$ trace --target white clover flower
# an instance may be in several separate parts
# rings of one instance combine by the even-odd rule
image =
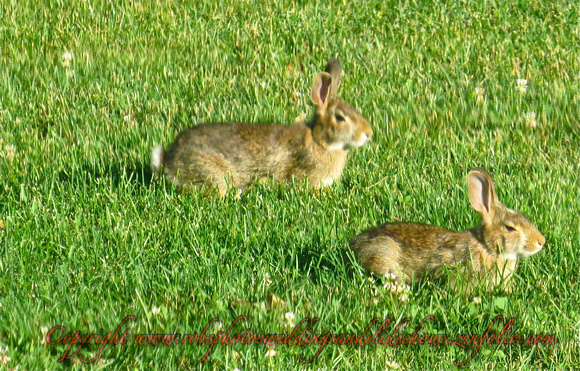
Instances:
[[[267,345],[268,350],[265,356],[268,357],[273,357],[277,355],[277,352],[274,350],[276,343],[275,341],[271,341],[265,344]]]
[[[485,99],[484,98],[485,89],[480,87],[476,87],[475,89],[476,97],[477,95],[476,102],[476,103],[480,104],[484,102]]]
[[[385,363],[387,367],[386,370],[391,369],[397,369],[399,368],[399,364],[397,362],[393,361],[386,361]]]
[[[473,301],[476,304],[480,304],[482,301],[483,300],[479,297],[475,297],[474,296]]]
[[[72,55],[70,52],[66,52],[64,53],[63,53],[61,62],[63,67],[65,68],[69,68],[72,60]]]
[[[42,344],[46,344],[46,339],[49,329],[48,327],[44,326],[41,329],[42,336],[41,343]]]
[[[295,325],[295,321],[294,323],[295,318],[295,314],[292,312],[288,312],[286,313],[285,314],[285,318],[287,322],[285,325],[287,327],[294,327]]]
[[[525,117],[526,125],[532,128],[536,128],[537,126],[536,116],[535,112],[529,112],[525,114]]]
[[[14,145],[6,145],[5,148],[5,152],[6,150],[5,156],[8,160],[12,161],[14,159],[16,148]]]
[[[264,279],[267,286],[268,284],[268,286],[272,284],[272,281],[269,274],[267,272],[264,276]]]
[[[154,315],[159,315],[161,311],[159,307],[154,306],[151,310],[151,313]]]
[[[388,290],[396,294],[401,293],[405,293],[410,291],[410,286],[409,286],[405,284],[394,282],[387,282],[384,287],[384,289]]]
[[[516,90],[520,92],[522,94],[526,94],[528,85],[527,87],[528,82],[527,79],[517,79],[516,84]]]

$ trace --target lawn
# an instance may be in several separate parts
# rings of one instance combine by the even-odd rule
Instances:
[[[580,5],[574,1],[393,1],[357,0],[330,3],[275,1],[149,1],[117,2],[4,0],[0,6],[0,368],[25,370],[56,369],[309,369],[330,370],[441,369],[512,370],[580,368]],[[344,69],[339,93],[368,119],[375,134],[367,145],[351,152],[341,181],[317,193],[304,182],[257,184],[238,197],[234,190],[221,200],[200,192],[180,193],[161,180],[152,180],[148,156],[157,143],[170,144],[181,130],[200,123],[237,121],[293,123],[296,118],[312,112],[309,93],[313,78],[330,57],[339,57]],[[470,294],[453,291],[445,280],[415,282],[408,293],[394,293],[384,288],[384,278],[370,276],[345,254],[351,237],[376,224],[395,221],[415,221],[460,230],[474,226],[480,217],[469,205],[466,180],[469,168],[483,166],[494,176],[500,201],[528,216],[546,238],[545,249],[518,264],[513,293],[476,291]],[[381,336],[419,334],[425,344],[365,344],[386,319]],[[232,326],[229,334],[254,334],[254,344],[204,344]],[[500,334],[507,323],[501,343],[460,345],[464,335]],[[267,334],[292,334],[296,325],[295,344],[265,345]],[[76,334],[97,336],[83,344],[67,344]],[[323,344],[329,331],[338,342],[356,334],[348,344]],[[143,334],[168,334],[180,336],[156,337]],[[103,338],[118,329],[116,338]]]

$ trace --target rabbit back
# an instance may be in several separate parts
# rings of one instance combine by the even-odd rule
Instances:
[[[170,148],[163,156],[163,169],[167,177],[175,181],[177,185],[189,187],[201,183],[208,183],[216,185],[222,197],[228,189],[227,181],[241,190],[254,182],[272,176],[277,180],[288,181],[293,178],[297,180],[308,178],[315,188],[331,184],[334,179],[340,177],[346,162],[347,150],[326,151],[316,143],[309,128],[303,122],[292,125],[266,124],[227,123],[229,124],[204,124],[188,129],[181,133]]]
[[[284,135],[287,128],[281,125],[255,125],[240,123],[229,123],[227,124],[202,124],[183,131],[164,155],[163,169],[167,177],[175,181],[177,185],[192,186],[201,183],[209,183],[217,186],[221,194],[225,194],[227,187],[226,181],[230,181],[238,187],[243,188],[250,184],[254,178],[267,175],[270,168],[276,168],[282,173],[288,166],[288,154],[285,148],[277,145],[276,138]]]

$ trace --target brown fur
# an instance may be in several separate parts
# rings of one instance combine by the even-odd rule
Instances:
[[[157,174],[163,169],[165,175],[179,186],[189,188],[197,184],[204,183],[217,187],[221,196],[227,192],[228,182],[235,187],[242,189],[256,181],[271,176],[278,180],[284,181],[307,178],[314,189],[330,184],[340,177],[346,162],[348,148],[363,146],[372,137],[372,130],[368,123],[357,111],[336,94],[340,81],[341,67],[337,60],[328,61],[326,72],[321,72],[315,77],[312,88],[311,97],[315,110],[313,119],[308,122],[299,122],[292,125],[232,123],[224,124],[204,124],[183,131],[165,154],[162,147],[157,147],[152,154],[152,168]]]
[[[517,258],[533,255],[541,249],[545,242],[544,238],[532,223],[521,214],[506,207],[498,201],[491,175],[481,168],[475,168],[469,173],[468,181],[470,202],[474,208],[482,214],[482,219],[479,225],[472,229],[460,232],[454,232],[435,226],[413,223],[390,223],[372,228],[354,237],[349,244],[362,266],[379,275],[392,274],[399,280],[418,280],[427,275],[436,278],[440,278],[444,266],[459,267],[461,271],[472,278],[472,282],[479,277],[487,280],[490,289],[502,283],[505,290],[510,291],[508,283],[515,268]]]

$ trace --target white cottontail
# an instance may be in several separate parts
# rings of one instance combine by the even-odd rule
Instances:
[[[181,132],[167,153],[161,144],[152,151],[151,164],[153,171],[157,174],[161,171],[179,187],[190,188],[197,184],[204,183],[217,187],[221,197],[227,192],[228,184],[240,189],[245,188],[255,181],[271,176],[278,180],[284,181],[307,178],[314,188],[330,185],[341,176],[346,161],[348,148],[362,146],[372,137],[372,129],[360,113],[337,95],[342,70],[338,60],[332,59],[327,63],[326,71],[316,74],[311,91],[311,100],[315,107],[313,118],[307,122],[299,122],[292,125],[235,123],[219,124],[202,124]]]
[[[468,292],[477,278],[484,278],[489,290],[503,282],[503,290],[510,291],[508,283],[515,269],[517,258],[531,256],[542,249],[545,239],[535,226],[523,215],[505,206],[498,201],[491,175],[482,168],[475,168],[470,171],[468,179],[469,200],[473,208],[481,214],[482,219],[479,225],[472,229],[460,232],[455,232],[434,226],[415,223],[390,223],[372,228],[353,238],[350,243],[350,247],[363,267],[379,275],[393,275],[398,281],[405,280],[420,279],[426,275],[437,278],[441,275],[444,265],[456,267],[469,278]],[[456,278],[454,274],[450,279],[453,286]]]

